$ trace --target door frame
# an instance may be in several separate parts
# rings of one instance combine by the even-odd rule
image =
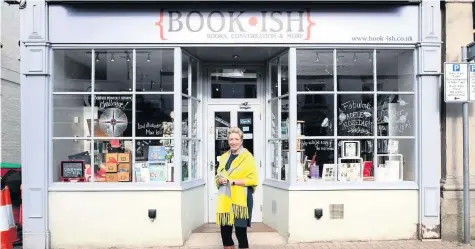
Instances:
[[[208,177],[209,167],[208,163],[210,160],[208,150],[209,137],[207,127],[210,113],[208,111],[208,106],[221,105],[239,105],[240,103],[247,102],[251,105],[259,105],[261,127],[262,131],[260,134],[260,138],[263,142],[264,149],[259,162],[262,167],[262,175],[259,175],[259,182],[263,183],[267,174],[267,142],[265,141],[267,132],[267,121],[266,123],[267,111],[266,98],[269,94],[267,90],[269,89],[268,85],[267,62],[263,62],[262,64],[252,64],[248,63],[234,64],[215,64],[217,63],[204,64],[201,70],[204,72],[201,74],[202,82],[202,86],[203,116],[203,123],[202,134],[206,134],[203,138],[203,144],[202,148],[204,153],[202,153],[202,173],[206,185],[204,197],[204,202],[205,206],[204,211],[205,223],[209,223],[209,192],[210,184],[215,184],[212,182],[208,182]],[[258,91],[257,98],[253,99],[211,99],[211,86],[210,73],[214,69],[223,67],[235,67],[237,68],[242,67],[253,68],[260,73],[257,84]],[[262,194],[262,201],[260,205],[263,205],[263,191]],[[262,184],[258,187],[262,189]]]

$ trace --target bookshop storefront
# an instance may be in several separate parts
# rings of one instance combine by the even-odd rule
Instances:
[[[182,245],[196,227],[215,221],[216,190],[213,183],[218,158],[227,148],[227,128],[237,126],[243,131],[243,145],[254,154],[259,174],[259,186],[254,194],[253,222],[262,222],[273,228],[289,243],[334,240],[382,240],[439,237],[439,194],[440,163],[439,112],[440,34],[436,28],[441,17],[432,11],[435,3],[389,5],[367,4],[350,7],[344,4],[306,6],[301,9],[284,5],[277,7],[266,4],[236,5],[207,5],[207,9],[149,4],[65,4],[53,3],[37,9],[28,5],[24,17],[35,22],[23,31],[22,127],[24,203],[24,248],[43,248],[148,247],[164,245]]]

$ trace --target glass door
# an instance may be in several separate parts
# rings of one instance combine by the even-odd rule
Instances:
[[[263,132],[257,132],[264,128],[261,124],[260,105],[239,105],[233,104],[231,105],[210,105],[208,108],[208,130],[207,134],[208,138],[207,154],[208,162],[208,196],[209,202],[208,215],[210,223],[216,221],[216,203],[218,191],[215,185],[214,180],[219,164],[219,157],[224,153],[229,150],[227,139],[227,132],[229,127],[239,127],[243,132],[243,146],[247,149],[254,155],[258,169],[259,178],[259,182],[262,183],[264,176],[264,168],[262,167],[261,159],[264,154],[264,149],[256,150],[256,148],[265,148]],[[252,222],[262,222],[262,188],[260,185],[254,195],[254,202]]]

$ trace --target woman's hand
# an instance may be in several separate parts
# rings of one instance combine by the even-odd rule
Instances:
[[[218,179],[218,183],[222,185],[223,185],[227,184],[228,180],[225,178],[221,177]]]

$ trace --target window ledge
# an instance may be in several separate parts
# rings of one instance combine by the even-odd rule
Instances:
[[[196,188],[204,185],[207,183],[202,179],[195,179],[193,180],[182,182],[181,186],[181,190],[186,190]]]
[[[130,191],[180,191],[193,188],[204,185],[204,181],[201,179],[191,181],[182,183],[181,185],[178,183],[155,183],[129,182],[125,183],[109,182],[99,182],[77,183],[66,183],[58,182],[52,183],[49,187],[49,192],[107,192]]]
[[[415,190],[419,189],[417,184],[412,181],[402,181],[400,182],[310,182],[300,183],[300,182],[290,185],[288,189],[291,191],[309,191],[314,190],[327,191],[350,190]]]
[[[264,180],[263,185],[276,188],[285,190],[289,190],[289,186],[288,182],[284,181],[282,181],[271,179],[265,179],[265,182]]]

